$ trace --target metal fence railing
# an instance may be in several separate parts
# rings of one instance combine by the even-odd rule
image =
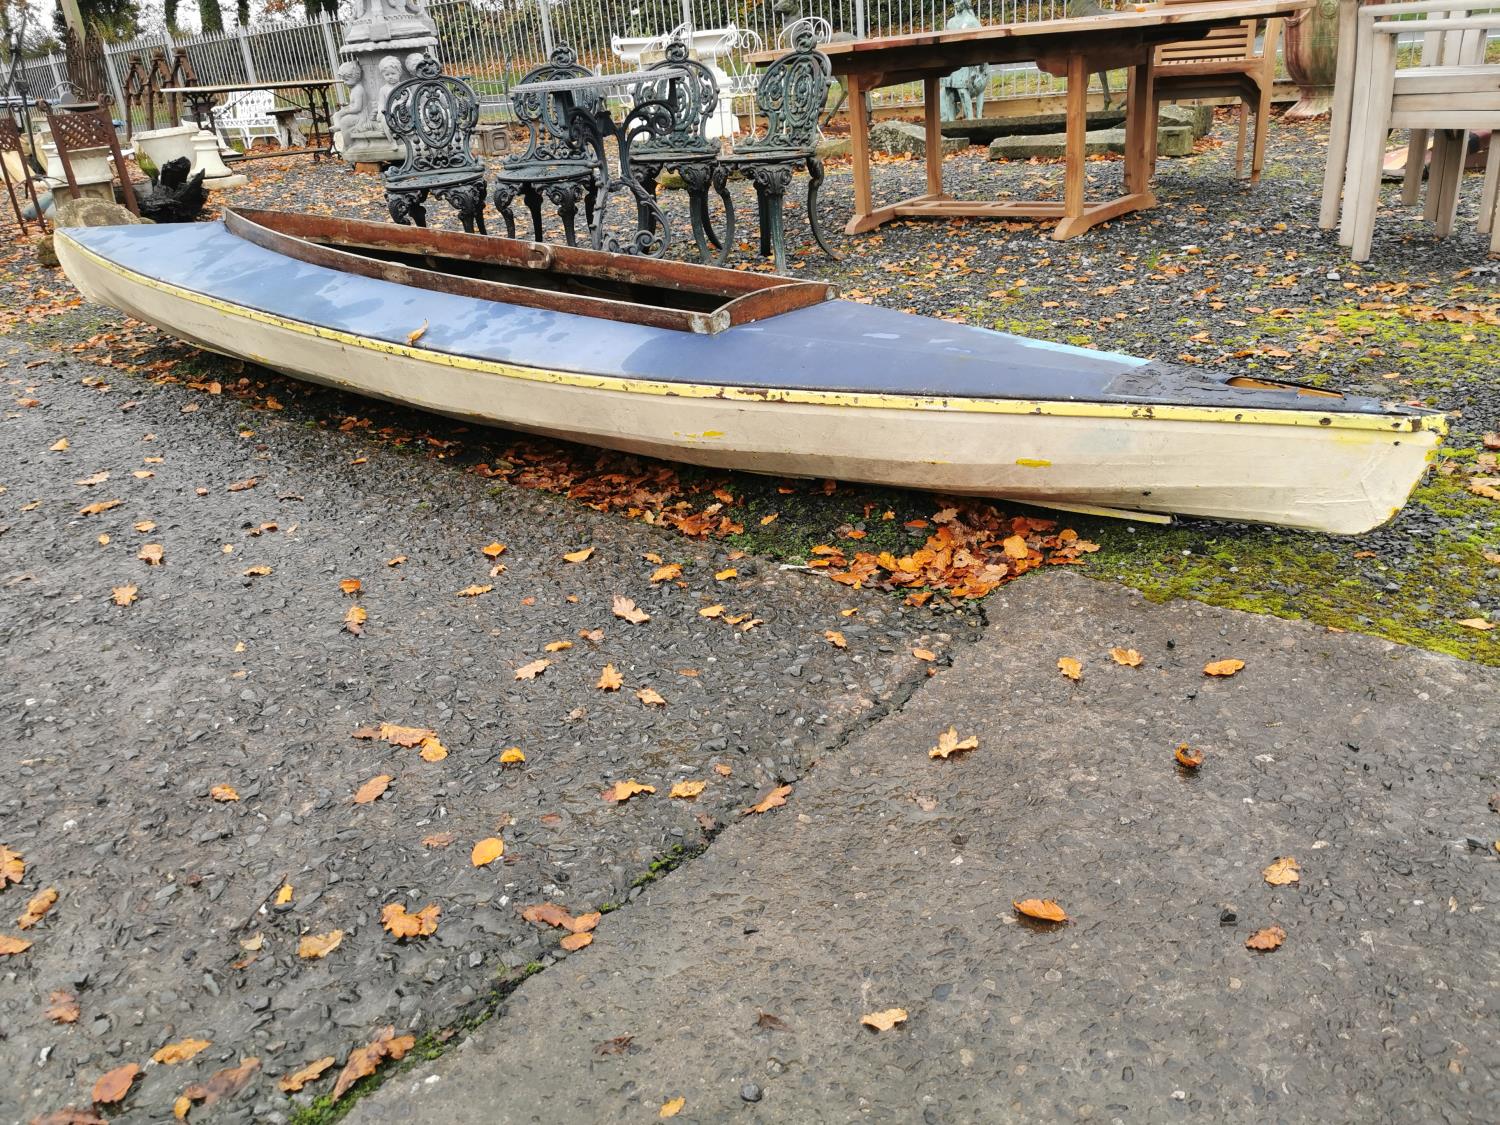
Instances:
[[[439,37],[438,52],[450,72],[465,76],[478,88],[487,118],[508,115],[507,91],[522,74],[543,62],[556,42],[570,43],[586,66],[609,72],[634,66],[620,57],[617,41],[661,36],[683,25],[697,29],[734,28],[739,33],[716,62],[729,77],[733,91],[747,97],[753,92],[756,70],[746,59],[755,50],[775,47],[784,24],[800,16],[821,17],[833,31],[870,37],[941,27],[948,15],[949,0],[434,0],[429,6]],[[337,67],[343,27],[337,19],[272,23],[195,36],[173,36],[163,32],[104,46],[104,60],[117,114],[123,109],[122,84],[132,55],[147,61],[158,49],[169,57],[177,47],[185,50],[200,84],[254,83],[331,76]],[[32,97],[61,101],[71,94],[65,57],[59,52],[26,60],[21,69]],[[1043,19],[1060,13],[1067,0],[975,0],[976,15],[985,23]],[[992,80],[991,97],[1032,96],[1057,89],[1054,80],[1027,64],[998,69]],[[875,98],[878,105],[920,105],[920,86],[881,89]]]

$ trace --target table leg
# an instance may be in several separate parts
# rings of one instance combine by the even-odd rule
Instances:
[[[1148,120],[1154,113],[1154,72],[1150,60],[1130,68],[1127,96],[1124,185],[1128,194],[1149,194],[1152,172],[1152,162],[1146,146],[1150,130]],[[1144,206],[1155,206],[1153,198]]]
[[[867,86],[860,75],[850,74],[848,78],[848,104],[851,133],[851,157],[854,185],[854,215],[845,228],[848,234],[862,233],[879,225],[878,221],[871,221],[873,212],[869,139],[870,120],[866,107]]]
[[[943,163],[944,155],[942,146],[940,80],[936,75],[924,77],[925,159],[928,195],[935,197],[943,197]]]
[[[1085,162],[1087,122],[1086,101],[1088,74],[1084,55],[1076,52],[1069,55],[1067,72],[1064,207],[1064,218],[1059,227],[1058,236],[1063,238],[1062,229],[1073,225],[1083,217],[1086,176]]]

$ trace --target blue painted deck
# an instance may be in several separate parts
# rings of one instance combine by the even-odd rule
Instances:
[[[327,328],[399,344],[426,321],[422,348],[548,370],[765,389],[783,388],[931,396],[1308,409],[1311,401],[1294,395],[1227,387],[1224,375],[1046,342],[845,301],[832,301],[710,336],[616,322],[423,290],[296,261],[238,238],[215,222],[69,229],[68,236],[124,269],[228,302]],[[1336,404],[1339,412],[1387,413],[1377,400],[1350,398]]]

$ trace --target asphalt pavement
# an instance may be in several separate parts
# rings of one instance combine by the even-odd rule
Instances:
[[[1356,635],[1183,602],[1154,606],[1122,588],[1055,571],[1018,581],[990,601],[991,628],[894,714],[868,727],[797,786],[784,807],[730,827],[703,857],[648,890],[627,912],[604,919],[589,950],[523,985],[474,1036],[432,1064],[403,1073],[355,1107],[359,1124],[653,1120],[681,1098],[677,1121],[851,1122],[1487,1122],[1500,1102],[1495,912],[1500,906],[1500,819],[1487,802],[1496,788],[1496,670]],[[1014,902],[1055,899],[1071,921],[1053,925],[1023,920]],[[928,754],[949,727],[978,746],[938,760]],[[1298,882],[1271,886],[1264,872],[1288,856],[1301,868]],[[1245,943],[1270,926],[1285,934],[1279,949],[1257,953]],[[860,1021],[896,1007],[906,1019],[881,1032]],[[1177,764],[1181,744],[1204,756],[1196,772]],[[1205,665],[1243,660],[1234,676],[1207,676]],[[1117,664],[1110,648],[1139,652],[1139,666]],[[1077,682],[1058,671],[1063,656],[1082,664]]]

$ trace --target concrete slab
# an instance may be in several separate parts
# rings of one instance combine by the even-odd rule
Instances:
[[[778,810],[740,819],[700,858],[601,923],[594,945],[527,982],[479,1032],[431,1065],[399,1076],[354,1109],[360,1123],[651,1120],[669,1098],[686,1098],[679,1120],[854,1121],[1476,1121],[1490,1119],[1500,1089],[1494,913],[1500,903],[1499,819],[1485,803],[1496,786],[1496,671],[1367,637],[1181,602],[1153,606],[1123,589],[1056,572],[1023,580],[989,602],[990,630],[891,715],[828,756]],[[1044,929],[1017,920],[1013,899],[1057,898],[1073,923]],[[926,753],[949,725],[980,746],[941,762]],[[1301,885],[1270,887],[1261,870],[1282,855],[1301,862]],[[906,1022],[883,1034],[861,1027],[860,1015],[896,1007],[908,1011]],[[1274,923],[1288,935],[1275,953],[1249,952],[1246,937]],[[1207,755],[1196,774],[1176,766],[1172,750],[1184,741]],[[1205,663],[1232,656],[1246,667],[1228,679],[1205,676]],[[1115,664],[1112,646],[1139,650],[1140,667]],[[1057,671],[1064,655],[1083,662],[1076,684]]]
[[[1066,150],[1066,133],[1056,133],[996,138],[989,146],[989,160],[1025,160],[1033,158],[1055,158],[1063,156]],[[1158,127],[1158,156],[1177,157],[1191,154],[1193,147],[1193,131],[1189,126],[1163,125]],[[1125,131],[1122,127],[1103,130],[1094,130],[1086,134],[1086,155],[1121,154],[1125,151]]]

